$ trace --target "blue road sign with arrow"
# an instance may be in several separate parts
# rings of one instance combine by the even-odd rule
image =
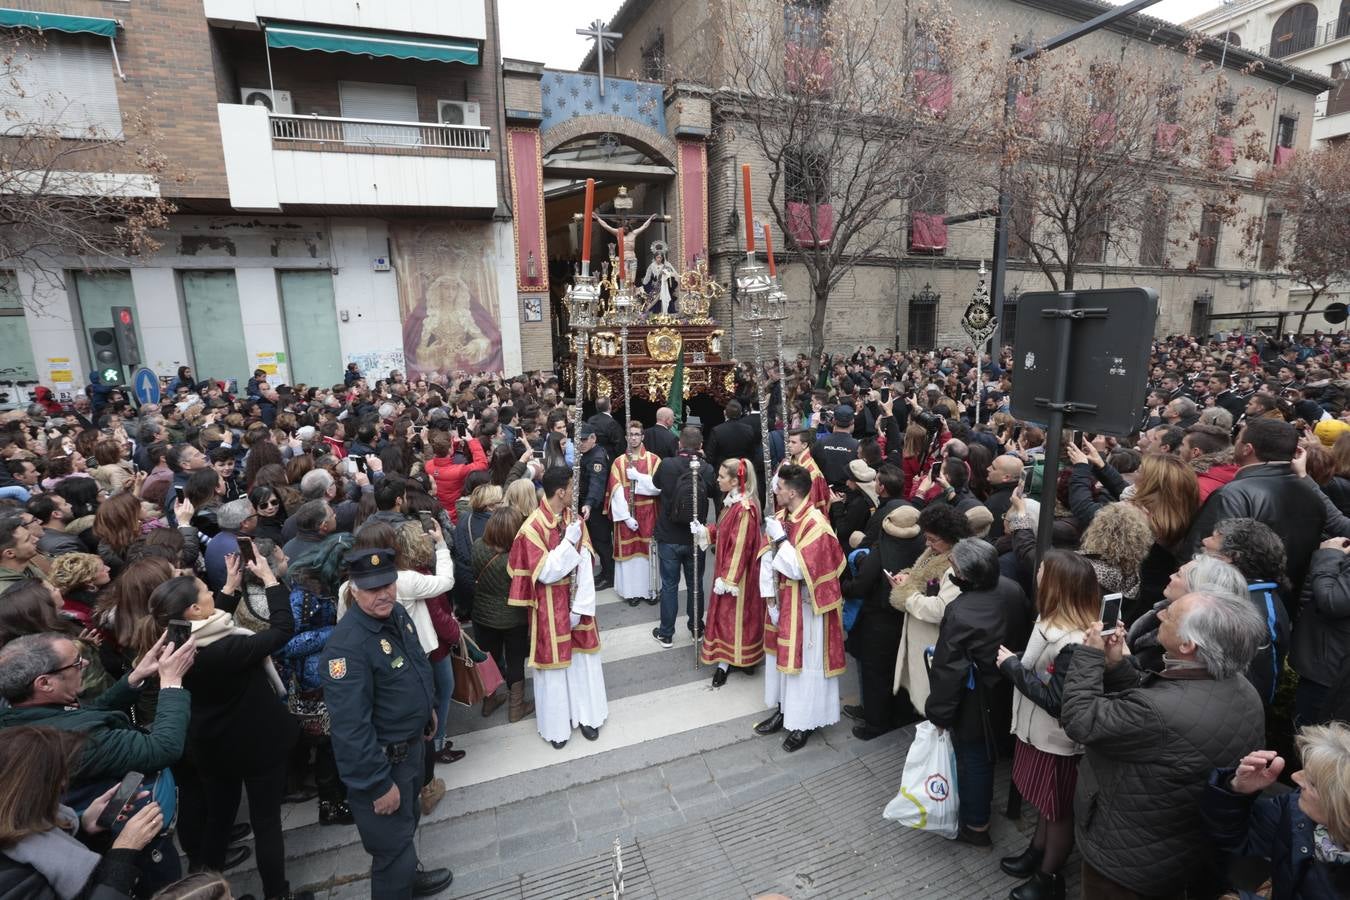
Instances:
[[[136,371],[132,381],[134,394],[141,405],[148,405],[159,404],[161,397],[161,387],[158,375],[150,369],[142,367]]]

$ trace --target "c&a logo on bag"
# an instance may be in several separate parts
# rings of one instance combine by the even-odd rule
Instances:
[[[939,773],[929,774],[924,783],[925,791],[930,799],[940,802],[947,800],[950,792],[950,785],[947,777]]]

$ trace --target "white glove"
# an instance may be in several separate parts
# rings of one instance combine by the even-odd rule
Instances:
[[[691,533],[696,544],[702,549],[706,550],[710,544],[709,537],[709,532],[706,526],[701,523],[693,522],[691,525]]]
[[[631,481],[636,481],[640,474],[634,467],[630,466],[626,470],[627,478]]]
[[[569,617],[571,628],[575,628],[579,625],[581,618],[580,614],[572,612]]]
[[[768,611],[771,623],[775,626],[777,626],[779,622],[779,617],[780,611],[776,601],[768,606]]]
[[[628,529],[634,532],[639,531],[639,524],[635,518],[629,517],[624,523]]]
[[[564,537],[569,542],[575,546],[578,545],[581,539],[581,521],[577,519],[567,526]]]
[[[777,541],[786,539],[786,532],[781,522],[775,517],[766,517],[765,522],[765,528],[766,534],[772,541]]]

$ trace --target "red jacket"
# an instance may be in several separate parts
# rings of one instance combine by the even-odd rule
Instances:
[[[325,436],[321,439],[327,446],[330,452],[339,460],[343,459],[348,455],[344,443],[332,437]]]
[[[475,438],[466,441],[471,457],[471,462],[459,465],[453,461],[453,447],[450,456],[432,458],[426,462],[425,469],[434,481],[436,497],[453,523],[457,521],[456,504],[461,495],[464,482],[471,471],[487,470],[489,461],[479,439]]]
[[[1197,477],[1200,503],[1204,503],[1208,496],[1233,480],[1239,468],[1235,463],[1213,465],[1205,472],[1197,473]]]

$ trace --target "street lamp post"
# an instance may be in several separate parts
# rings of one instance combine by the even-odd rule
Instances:
[[[765,512],[770,515],[773,510],[773,496],[768,483],[771,473],[770,428],[768,404],[763,373],[762,339],[764,334],[763,325],[764,321],[771,321],[770,298],[776,288],[765,268],[756,261],[753,253],[748,253],[746,262],[740,268],[737,279],[738,295],[744,319],[751,325],[750,334],[753,342],[755,365],[755,379],[760,412],[761,436],[765,478]]]
[[[572,417],[573,435],[579,434],[582,405],[584,401],[586,353],[590,332],[597,326],[600,298],[595,276],[589,274],[589,265],[583,261],[583,272],[574,277],[574,281],[563,298],[569,314],[569,321],[575,353],[575,382],[576,400]],[[579,514],[580,498],[579,481],[581,454],[574,449],[573,477],[575,486],[572,505],[574,514]]]

